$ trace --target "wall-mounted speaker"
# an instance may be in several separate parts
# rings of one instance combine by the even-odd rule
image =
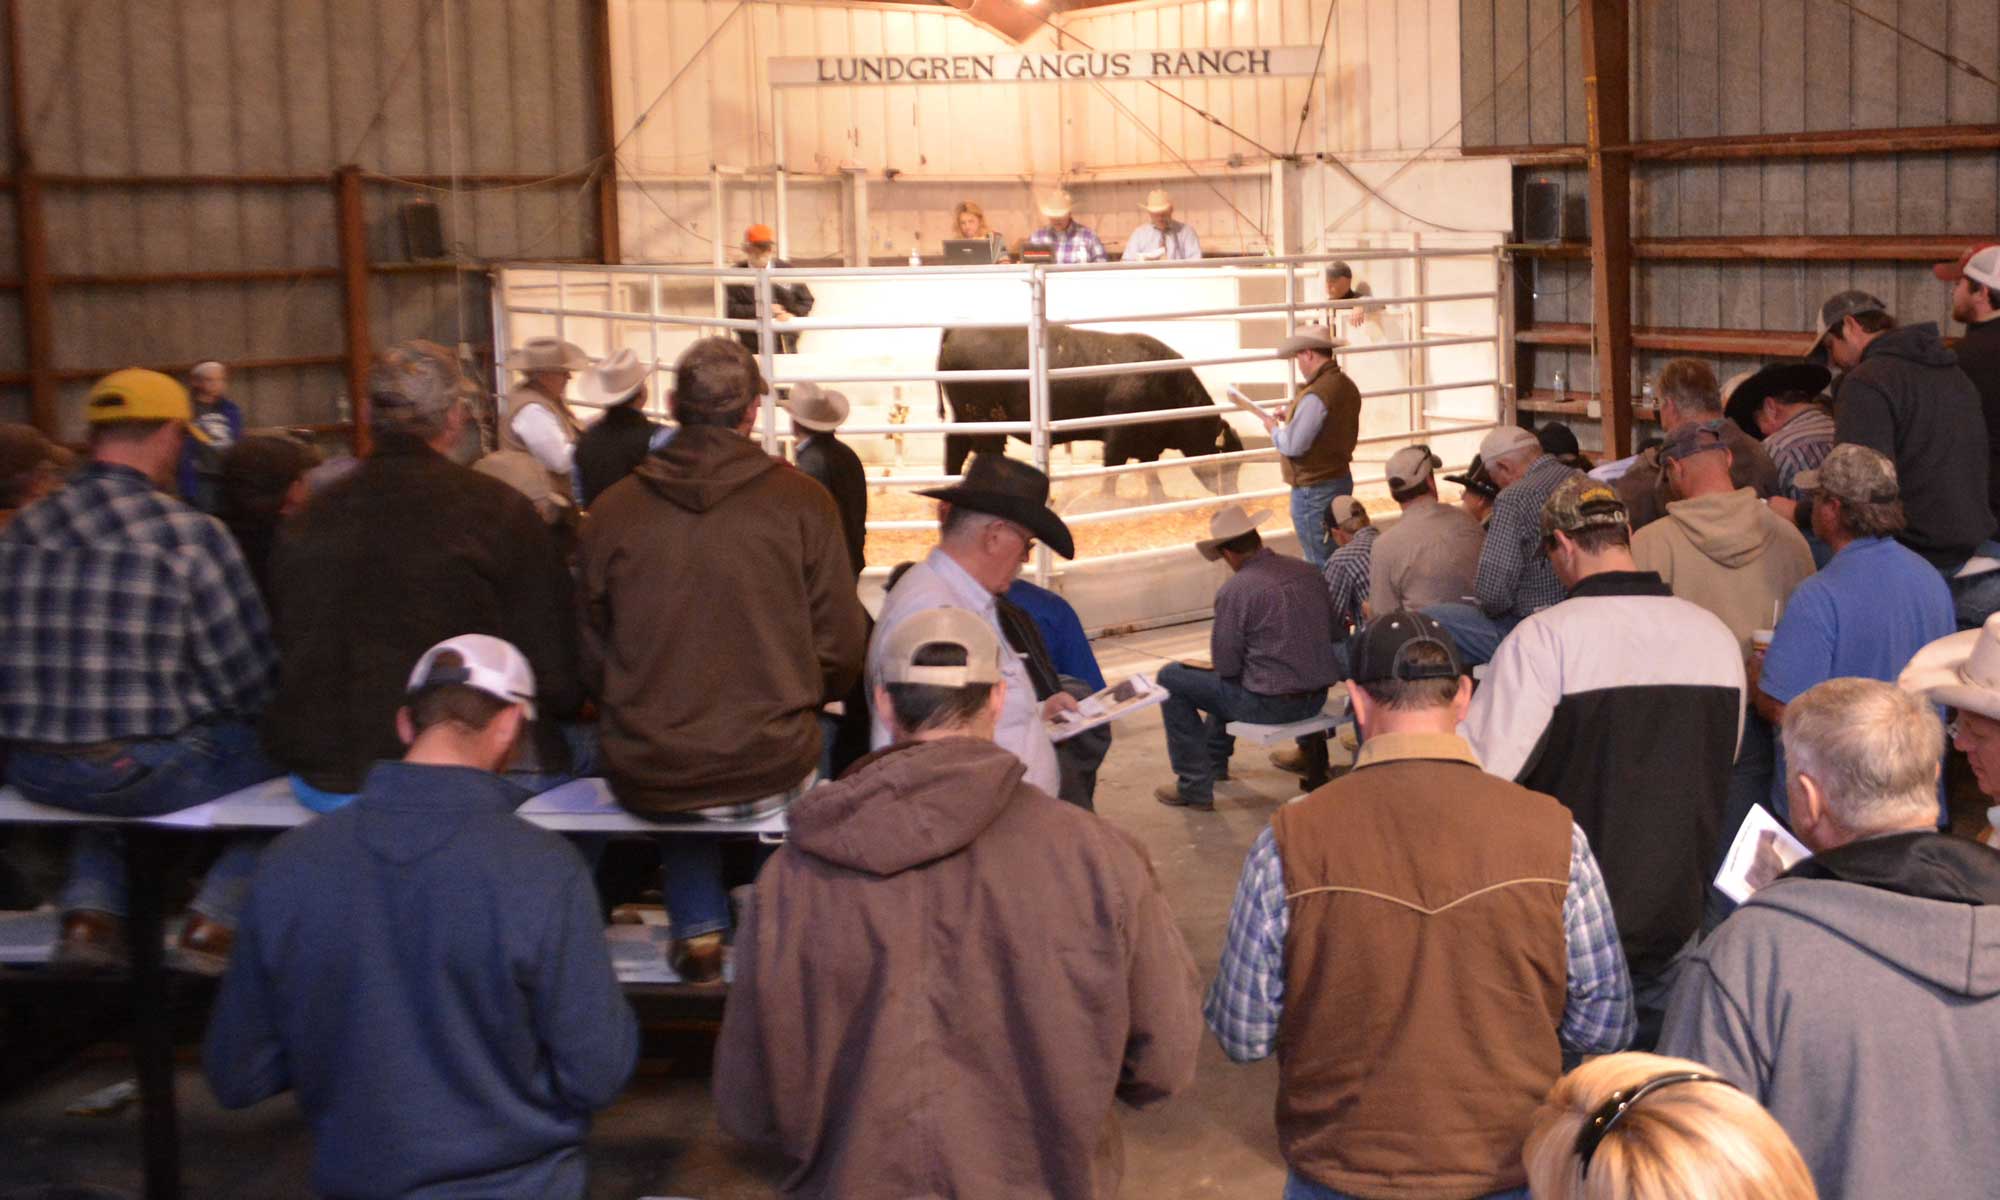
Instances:
[[[1523,186],[1519,228],[1521,241],[1525,243],[1554,243],[1563,239],[1565,210],[1563,185],[1560,180],[1541,178],[1528,180]]]
[[[435,203],[424,200],[404,202],[400,212],[406,258],[411,261],[432,261],[445,258],[446,254],[440,211]]]

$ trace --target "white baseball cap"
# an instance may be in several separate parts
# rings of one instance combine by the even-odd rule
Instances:
[[[1002,680],[999,638],[983,618],[967,609],[943,607],[917,612],[896,625],[885,640],[881,652],[879,679],[883,684],[923,684],[954,688],[983,683],[992,684]],[[921,648],[936,644],[956,645],[965,651],[966,661],[962,666],[921,665],[915,661]]]
[[[1518,426],[1504,425],[1487,432],[1479,447],[1480,458],[1489,466],[1497,459],[1520,450],[1542,451],[1540,442],[1534,433]]]
[[[469,687],[506,702],[522,704],[530,721],[536,718],[534,672],[518,648],[502,639],[481,633],[456,636],[432,647],[421,657],[410,677],[405,693],[413,695],[437,686],[454,685]],[[448,654],[455,656],[455,661],[437,661]]]

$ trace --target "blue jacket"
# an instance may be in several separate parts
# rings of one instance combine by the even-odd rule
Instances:
[[[593,880],[581,856],[562,839],[513,815],[524,793],[494,775],[470,769],[384,762],[372,769],[357,802],[284,834],[261,857],[204,1047],[204,1072],[222,1105],[235,1109],[292,1089],[316,1139],[311,1184],[318,1193],[356,1200],[377,1197],[583,1197],[588,1114],[615,1099],[635,1065],[638,1028],[609,964]]]

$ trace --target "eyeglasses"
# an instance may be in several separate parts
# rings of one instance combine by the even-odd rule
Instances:
[[[1574,1149],[1581,1162],[1580,1178],[1586,1178],[1593,1158],[1599,1146],[1618,1124],[1625,1114],[1651,1093],[1673,1085],[1696,1082],[1712,1082],[1734,1087],[1729,1081],[1705,1072],[1676,1072],[1655,1077],[1632,1089],[1613,1092],[1597,1110],[1579,1132]]]
[[[1005,520],[994,523],[998,527],[1011,533],[1022,540],[1024,555],[1032,551],[1036,545],[1037,540],[1034,535],[1021,526]]]

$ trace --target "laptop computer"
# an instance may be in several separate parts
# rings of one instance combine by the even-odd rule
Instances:
[[[994,261],[994,248],[992,240],[988,238],[971,239],[948,239],[944,241],[944,262],[950,265],[991,265]]]

